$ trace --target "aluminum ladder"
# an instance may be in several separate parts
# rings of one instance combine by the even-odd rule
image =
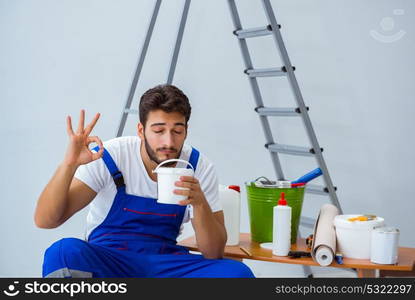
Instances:
[[[318,165],[322,171],[325,186],[307,184],[305,192],[329,196],[332,204],[336,206],[342,215],[342,209],[336,193],[337,188],[333,186],[328,169],[322,154],[323,148],[320,147],[308,113],[309,108],[305,105],[301,91],[294,72],[295,68],[291,63],[280,31],[281,27],[277,22],[270,0],[262,0],[263,8],[269,24],[263,27],[247,28],[242,27],[235,0],[228,0],[228,2],[235,30],[233,32],[237,39],[240,47],[245,67],[245,72],[248,78],[253,94],[256,106],[255,111],[258,113],[265,136],[266,142],[265,146],[269,151],[278,180],[285,180],[279,157],[279,154],[283,154],[315,157]],[[301,117],[305,127],[312,148],[276,143],[274,139],[268,117]],[[287,108],[269,107],[265,107],[263,101],[257,79],[263,77],[287,77],[290,86],[298,107]],[[254,67],[251,58],[246,39],[271,35],[272,36],[282,62],[284,66],[259,69]],[[313,227],[316,221],[311,218],[302,216],[300,225],[308,227]],[[312,276],[311,270],[308,266],[304,266],[304,271],[306,275]]]
[[[280,32],[281,26],[277,23],[273,9],[269,0],[262,0],[264,8],[269,24],[268,26],[246,29],[242,28],[236,5],[234,0],[228,0],[233,22],[235,29],[233,33],[237,37],[245,65],[245,71],[252,89],[256,105],[255,111],[258,113],[265,136],[266,142],[265,147],[269,150],[274,167],[278,180],[285,180],[279,157],[279,154],[283,154],[315,157],[318,165],[322,171],[325,186],[307,184],[306,192],[311,193],[329,196],[332,204],[336,206],[342,214],[342,210],[336,192],[337,187],[334,187],[327,167],[322,154],[323,148],[321,148],[317,140],[308,112],[309,108],[305,104],[294,72],[295,70],[291,63]],[[293,117],[291,116],[301,117],[305,126],[308,137],[313,148],[311,148],[280,144],[275,142],[269,122],[268,117]],[[264,107],[264,105],[259,87],[257,77],[287,77],[289,83],[294,95],[298,107],[288,108]],[[278,67],[259,69],[254,68],[251,59],[246,40],[252,38],[267,35],[272,36],[279,52],[280,57],[284,65],[282,67]]]

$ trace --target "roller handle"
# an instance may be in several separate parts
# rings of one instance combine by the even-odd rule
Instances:
[[[319,168],[317,168],[312,171],[304,175],[296,180],[291,182],[292,184],[299,183],[306,183],[316,178],[321,175],[322,175],[322,170]]]

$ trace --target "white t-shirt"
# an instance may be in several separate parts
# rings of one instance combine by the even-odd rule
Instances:
[[[140,154],[140,149],[141,139],[137,136],[123,136],[103,142],[104,147],[109,153],[123,176],[126,187],[126,193],[138,196],[157,199],[157,183],[150,178],[146,170]],[[86,184],[98,194],[89,205],[89,211],[87,216],[87,220],[85,240],[87,240],[90,233],[99,225],[104,221],[113,203],[117,190],[114,182],[102,158],[86,164],[79,166],[74,176]],[[201,152],[199,158],[194,176],[199,180],[203,192],[212,212],[221,211],[222,207],[219,199],[218,180],[214,166]],[[181,232],[184,224],[194,217],[191,205],[187,205],[180,231]],[[184,144],[179,158],[188,161],[192,150],[191,146]],[[187,167],[184,163],[179,162],[176,167]]]

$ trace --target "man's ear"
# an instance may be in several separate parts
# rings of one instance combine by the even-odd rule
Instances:
[[[144,127],[142,123],[140,121],[137,126],[137,129],[138,135],[142,141],[143,139],[144,141]]]

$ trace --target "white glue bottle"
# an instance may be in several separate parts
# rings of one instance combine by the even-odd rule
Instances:
[[[287,256],[290,250],[291,244],[291,217],[292,211],[291,207],[287,205],[285,198],[285,193],[281,191],[281,195],[277,206],[274,206],[273,211],[273,247],[272,254],[279,256]]]

